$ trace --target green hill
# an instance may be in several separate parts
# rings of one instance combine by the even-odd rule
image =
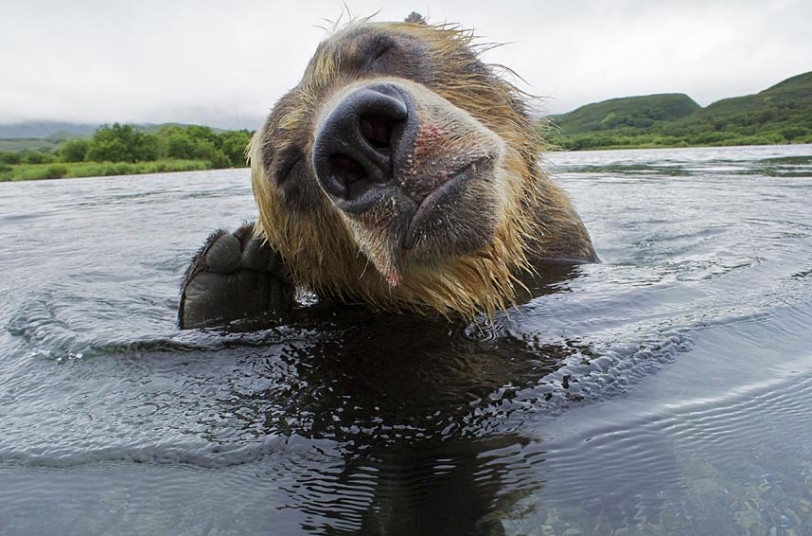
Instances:
[[[731,145],[787,143],[812,143],[812,71],[785,80],[754,95],[722,99],[703,109],[687,96],[671,94],[613,99],[584,106],[569,113],[545,118],[553,127],[548,137],[552,143],[566,149],[645,146]]]
[[[708,124],[716,131],[734,131],[743,134],[753,134],[759,131],[772,131],[795,126],[812,128],[812,72],[790,78],[757,94],[720,100],[697,112],[677,125],[686,126]]]
[[[678,119],[689,115],[702,108],[685,94],[662,94],[653,95],[612,99],[583,106],[569,113],[550,117],[561,131],[570,134],[609,130],[614,130],[625,127],[642,129],[649,128],[659,122]]]

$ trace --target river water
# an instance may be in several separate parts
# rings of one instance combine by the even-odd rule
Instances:
[[[255,218],[247,170],[237,170],[0,184],[0,535],[61,534],[235,535],[246,534],[812,534],[812,146],[788,146],[560,153],[547,155],[546,167],[571,194],[592,235],[602,263],[583,266],[552,278],[541,295],[489,323],[452,324],[350,309],[339,315],[306,312],[286,323],[257,330],[178,330],[175,323],[179,280],[189,259],[211,229]]]

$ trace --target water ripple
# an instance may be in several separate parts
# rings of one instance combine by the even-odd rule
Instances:
[[[348,309],[339,314],[308,312],[283,324],[181,332],[176,327],[177,286],[187,260],[209,229],[251,218],[254,207],[245,172],[2,185],[6,232],[0,300],[0,400],[3,428],[0,443],[0,500],[12,514],[0,516],[0,532],[81,534],[109,532],[180,533],[557,533],[655,533],[695,533],[692,519],[734,535],[750,501],[770,527],[802,534],[806,479],[810,423],[809,325],[812,321],[812,223],[809,210],[808,147],[555,154],[559,172],[593,236],[603,262],[550,275],[527,302],[489,322],[451,323]],[[799,513],[783,525],[760,489],[785,490],[773,500]]]

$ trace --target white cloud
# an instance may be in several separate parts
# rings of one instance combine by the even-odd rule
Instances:
[[[335,0],[302,3],[249,0],[230,2],[179,0],[128,2],[26,0],[1,7],[0,34],[0,123],[31,119],[50,119],[95,122],[127,121],[148,122],[177,121],[255,127],[274,102],[297,81],[328,23],[344,15],[345,3]],[[347,0],[346,7],[359,16],[379,12],[379,19],[401,19],[414,9],[430,16],[433,21],[450,21],[474,28],[484,41],[509,43],[488,53],[487,60],[508,65],[524,78],[528,92],[548,97],[546,109],[559,113],[589,102],[633,94],[685,92],[704,105],[721,98],[759,91],[785,78],[812,69],[812,32],[807,31],[812,15],[812,4],[804,0],[782,0],[771,2],[721,0],[669,2],[576,0],[567,2],[555,1],[472,2],[468,0],[448,0],[386,3],[368,0]]]

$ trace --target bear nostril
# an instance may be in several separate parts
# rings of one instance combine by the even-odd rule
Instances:
[[[416,115],[410,112],[412,105],[410,98],[404,90],[395,84],[384,83],[363,86],[354,90],[339,100],[323,119],[314,139],[312,160],[317,179],[325,192],[339,202],[344,210],[361,207],[375,198],[376,193],[385,190],[394,178],[400,148],[408,146],[408,141],[416,130]]]
[[[331,178],[331,182],[337,186],[342,190],[342,197],[349,198],[357,196],[363,187],[368,184],[368,174],[362,165],[356,160],[350,156],[341,154],[333,154],[329,156],[329,166]]]
[[[366,114],[361,116],[360,121],[360,127],[362,134],[366,140],[373,148],[379,152],[387,154],[391,152],[391,139],[396,121],[381,114]]]

